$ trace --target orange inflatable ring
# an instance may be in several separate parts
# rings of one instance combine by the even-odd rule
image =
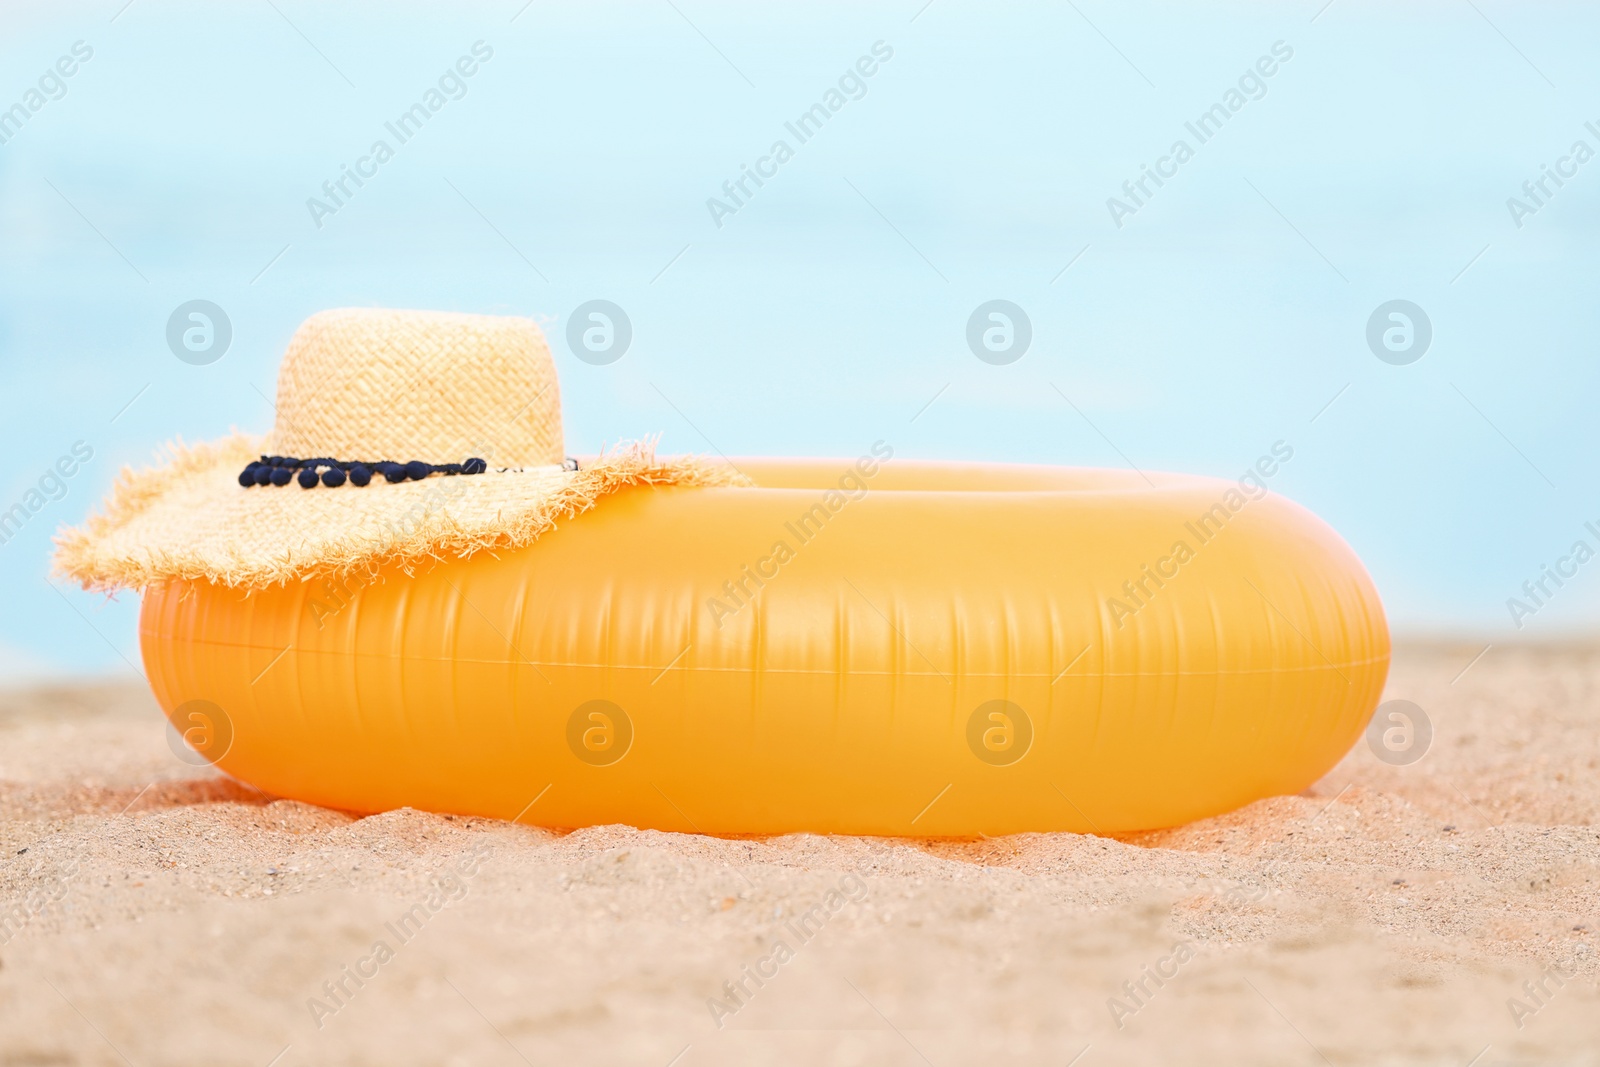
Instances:
[[[339,586],[322,579],[247,593],[201,582],[165,581],[146,590],[140,625],[147,674],[167,714],[227,772],[273,794],[365,813],[406,806],[565,827],[612,823],[714,834],[836,833],[957,837],[1031,831],[1119,832],[1174,825],[1310,786],[1362,733],[1384,685],[1391,647],[1375,587],[1346,543],[1311,513],[1250,483],[1116,471],[893,461],[738,461],[756,488],[629,488],[527,547]]]

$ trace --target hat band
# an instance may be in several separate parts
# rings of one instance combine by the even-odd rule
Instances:
[[[391,483],[424,479],[436,474],[449,475],[473,475],[485,473],[489,467],[484,459],[475,457],[456,463],[432,464],[416,460],[405,463],[389,461],[350,461],[324,457],[308,459],[279,456],[261,456],[259,460],[250,462],[238,476],[238,482],[242,487],[287,485],[293,479],[304,489],[314,488],[319,484],[332,488],[349,483],[358,487],[367,486],[376,473]],[[577,462],[569,458],[560,469],[577,470]]]

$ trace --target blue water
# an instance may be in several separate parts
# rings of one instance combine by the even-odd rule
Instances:
[[[572,451],[659,431],[668,450],[857,455],[881,437],[906,456],[1142,467],[1236,476],[1280,440],[1295,450],[1271,485],[1324,515],[1367,561],[1398,631],[1502,641],[1593,633],[1600,562],[1583,566],[1517,627],[1506,603],[1600,521],[1593,458],[1599,161],[1575,162],[1574,141],[1600,150],[1594,7],[1459,3],[1242,5],[955,3],[760,5],[681,0],[615,4],[354,5],[340,12],[296,0],[218,7],[114,1],[8,12],[0,46],[0,108],[22,105],[0,148],[0,507],[39,505],[0,550],[0,678],[133,670],[136,605],[46,584],[52,529],[84,518],[123,464],[144,464],[161,442],[269,429],[276,362],[297,322],[325,306],[383,305],[539,315],[552,324]],[[635,333],[625,357],[604,367],[577,360],[563,338],[571,310],[599,297],[624,307]],[[203,366],[178,360],[165,339],[170,313],[193,298],[219,304],[233,331],[224,357]],[[967,318],[990,299],[1014,301],[1031,323],[1032,344],[1015,363],[991,365],[968,348]],[[1368,347],[1368,317],[1397,298],[1422,308],[1433,336],[1421,359],[1394,366]],[[440,107],[403,143],[386,127],[433,89]],[[829,117],[803,141],[786,126],[820,102]],[[322,187],[358,164],[371,175],[333,201]],[[1548,165],[1571,174],[1532,200],[1521,189]],[[45,473],[77,443],[93,457],[60,480]],[[757,165],[771,176],[732,199],[723,188]],[[1219,102],[1226,117],[1194,134],[1187,126]],[[362,162],[381,138],[393,157]]]

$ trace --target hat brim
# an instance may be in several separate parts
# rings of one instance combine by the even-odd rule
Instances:
[[[398,563],[404,566],[532,543],[562,520],[591,509],[601,498],[632,485],[714,486],[748,484],[732,467],[693,456],[656,458],[651,440],[613,448],[575,471],[547,468],[431,478],[391,484],[377,478],[368,487],[241,487],[238,473],[261,453],[260,441],[238,434],[220,442],[190,446],[175,442],[165,465],[139,472],[124,467],[102,513],[56,535],[55,571],[93,591],[138,590],[166,580],[203,580],[231,587],[263,587],[326,573],[341,575]]]

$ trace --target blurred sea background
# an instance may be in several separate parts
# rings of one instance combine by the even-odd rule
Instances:
[[[1600,161],[1571,159],[1575,141],[1600,151],[1596,7],[1480,0],[1416,3],[1179,4],[907,2],[764,5],[687,0],[319,5],[293,0],[215,5],[114,0],[0,8],[0,109],[23,106],[0,147],[0,511],[30,500],[46,472],[79,441],[94,454],[0,546],[0,683],[135,670],[137,596],[93,596],[49,578],[50,537],[60,524],[81,522],[124,465],[146,465],[162,443],[268,430],[279,355],[299,321],[323,307],[369,305],[531,315],[545,321],[562,379],[569,452],[659,432],[665,451],[858,456],[883,439],[902,457],[1110,466],[1237,476],[1281,440],[1295,451],[1270,486],[1315,510],[1353,545],[1376,579],[1397,635],[1489,643],[1584,638],[1600,627],[1600,561],[1585,566],[1518,628],[1506,602],[1600,523],[1594,466],[1596,233]],[[598,298],[625,309],[634,337],[624,357],[606,366],[578,360],[565,339],[572,310]],[[993,298],[1022,307],[1033,333],[1022,359],[993,366],[967,346],[968,317]],[[173,310],[193,299],[216,303],[232,328],[227,352],[205,365],[179,360],[166,339]],[[1392,299],[1421,307],[1433,334],[1421,359],[1395,366],[1368,346],[1368,319]],[[1279,44],[1293,52],[1203,146],[1186,129]],[[404,145],[385,129],[479,45],[492,52]],[[1196,151],[1119,226],[1107,203],[1182,138]],[[329,216],[307,205],[382,138],[395,152]],[[707,204],[783,139],[794,156],[720,219]],[[803,145],[784,127],[836,89],[844,103]],[[1574,172],[1533,206],[1522,186],[1558,166]],[[875,46],[893,51],[870,76],[840,83]],[[1512,196],[1538,209],[1514,219]]]

